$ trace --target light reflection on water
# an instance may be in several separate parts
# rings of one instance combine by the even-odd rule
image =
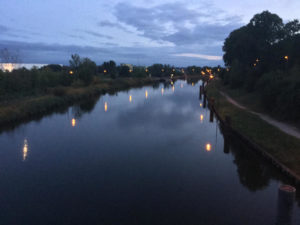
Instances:
[[[199,98],[199,83],[187,80],[189,85],[183,85],[185,81],[177,81],[174,86],[162,85],[131,90],[103,96],[99,99],[90,99],[72,107],[68,110],[19,127],[10,133],[4,131],[0,136],[0,165],[1,221],[5,224],[131,224],[261,224],[267,225],[276,223],[277,205],[277,187],[282,182],[288,182],[271,166],[265,163],[252,152],[233,140],[227,139],[226,145],[218,123],[209,121],[210,114],[208,109],[201,107],[203,103]],[[299,207],[294,205],[293,224],[299,223]],[[30,142],[30,153],[29,157],[28,139]],[[20,148],[24,162],[20,159]],[[18,212],[17,217],[11,212]]]
[[[23,152],[22,150],[23,157],[23,161],[25,161],[27,157],[28,153],[28,143],[27,139],[24,139]]]

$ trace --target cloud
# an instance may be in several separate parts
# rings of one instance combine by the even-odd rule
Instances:
[[[101,27],[104,27],[117,28],[126,32],[130,32],[127,28],[120,23],[115,22],[111,22],[107,20],[106,20],[99,22],[97,25]]]
[[[5,26],[1,25],[0,26],[0,34],[3,34],[7,32],[8,31],[10,30]]]
[[[94,31],[86,30],[85,29],[85,33],[89,34],[90,35],[100,38],[103,38],[112,39],[113,37],[109,35],[99,33]]]
[[[142,36],[149,38],[152,40],[170,42],[176,45],[186,45],[222,42],[229,34],[233,30],[241,25],[241,18],[237,16],[228,16],[221,11],[208,4],[199,9],[190,9],[186,4],[175,2],[177,3],[169,3],[147,8],[135,6],[124,3],[120,3],[115,6],[115,15],[118,21],[134,28],[141,33]]]
[[[181,57],[199,58],[202,59],[215,61],[219,61],[222,60],[222,56],[205,55],[201,54],[187,53],[181,53],[179,54],[174,54],[174,56]]]
[[[105,48],[95,47],[89,46],[67,45],[56,44],[34,43],[18,41],[1,40],[0,45],[0,49],[6,48],[11,51],[16,51],[20,53],[19,57],[23,63],[67,63],[69,58],[71,54],[77,53],[83,56],[83,57],[90,56],[96,57],[100,55],[105,55],[110,54],[109,49]]]

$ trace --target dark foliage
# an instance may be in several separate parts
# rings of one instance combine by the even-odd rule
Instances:
[[[223,57],[226,65],[229,69],[220,76],[223,80],[224,84],[228,84],[232,88],[243,88],[250,92],[259,92],[261,95],[261,100],[266,109],[278,117],[296,122],[300,120],[300,36],[300,22],[296,20],[284,24],[280,17],[267,11],[265,11],[260,14],[255,15],[247,25],[233,31],[225,41],[223,48],[224,53]]]

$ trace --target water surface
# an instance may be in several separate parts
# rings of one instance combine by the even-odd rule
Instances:
[[[102,224],[123,225],[163,224],[248,225],[266,225],[277,224],[277,193],[279,184],[289,182],[278,171],[236,140],[226,138],[224,148],[224,137],[215,118],[211,123],[209,110],[203,107],[203,103],[199,98],[199,83],[188,84],[184,81],[177,81],[174,86],[166,87],[162,85],[131,90],[88,100],[59,113],[46,116],[38,121],[33,121],[0,134],[0,225],[19,224],[25,225],[40,224]],[[290,224],[300,224],[299,200],[294,203]]]

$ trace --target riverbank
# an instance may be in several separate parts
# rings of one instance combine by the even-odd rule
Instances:
[[[159,82],[163,80],[162,78],[125,78],[111,79],[106,79],[96,80],[88,86],[76,86],[48,88],[47,94],[37,96],[33,96],[15,99],[0,103],[0,127],[11,124],[21,122],[25,120],[29,120],[33,117],[44,114],[52,110],[54,110],[60,107],[67,106],[71,105],[81,100],[108,93],[112,94],[118,91],[124,90],[135,87],[139,87],[147,85],[152,85]]]
[[[230,117],[230,129],[250,143],[257,149],[258,149],[265,153],[266,158],[269,158],[276,165],[293,177],[300,181],[300,139],[287,134],[263,120],[259,116],[249,112],[246,110],[238,107],[231,103],[225,96],[221,94],[220,90],[224,91],[219,81],[213,81],[206,88],[208,97],[215,99],[214,108],[221,120],[225,122],[226,118]]]

